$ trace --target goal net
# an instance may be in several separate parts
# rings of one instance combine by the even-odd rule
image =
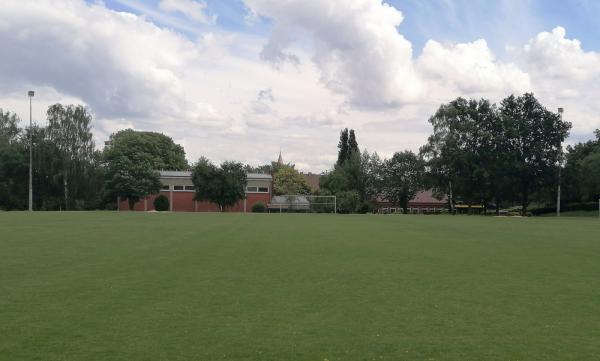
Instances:
[[[280,195],[278,196],[274,196],[268,206],[269,212],[277,212],[281,213],[285,212],[308,213],[337,213],[337,207],[336,196],[299,195]]]

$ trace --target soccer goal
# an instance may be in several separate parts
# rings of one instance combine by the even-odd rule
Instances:
[[[337,201],[336,196],[301,195],[281,195],[277,196],[274,196],[268,206],[269,213],[276,212],[281,213],[285,212],[308,213],[337,213]]]

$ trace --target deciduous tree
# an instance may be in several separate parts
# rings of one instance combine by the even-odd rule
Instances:
[[[384,166],[383,194],[387,200],[402,207],[406,214],[409,202],[416,195],[418,191],[422,189],[422,182],[424,170],[424,164],[423,160],[411,151],[396,152],[390,159],[385,161]]]
[[[245,198],[245,189],[247,181],[246,173],[243,164],[229,161],[222,163],[220,167],[215,166],[207,159],[202,156],[193,168],[192,175],[192,180],[196,190],[196,199],[202,201],[208,201],[218,205],[221,211],[236,204],[239,201]]]

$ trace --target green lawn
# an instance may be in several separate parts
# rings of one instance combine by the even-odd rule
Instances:
[[[561,212],[561,217],[592,217],[599,218],[600,213],[597,209],[593,211],[573,211]],[[554,213],[550,213],[541,215],[543,217],[554,217],[557,215]]]
[[[589,218],[501,218],[470,216],[388,216],[106,213],[0,213],[0,360],[8,360],[488,360],[600,360],[600,220]]]

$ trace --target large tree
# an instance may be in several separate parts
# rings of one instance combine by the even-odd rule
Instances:
[[[350,154],[349,145],[348,146],[349,132],[347,127],[340,132],[340,136],[338,146],[338,156],[337,165],[340,165],[348,159]]]
[[[10,210],[11,209],[24,209],[26,205],[27,193],[27,188],[24,181],[28,176],[28,143],[26,139],[20,142],[21,129],[18,126],[19,119],[15,113],[5,112],[0,108],[0,209]]]
[[[581,191],[585,196],[584,200],[594,200],[600,199],[600,146],[597,146],[593,151],[578,162],[581,169]]]
[[[370,154],[366,150],[361,153],[361,161],[362,173],[364,177],[364,196],[367,201],[375,202],[377,198],[381,193],[385,174],[384,173],[384,163],[376,152]]]
[[[570,123],[562,120],[561,115],[548,111],[530,92],[519,97],[511,96],[504,99],[501,104],[500,111],[507,138],[507,151],[510,156],[510,162],[507,166],[514,172],[514,186],[518,191],[520,198],[522,215],[526,214],[532,193],[550,185],[555,185],[557,178],[557,166],[562,153],[561,146],[568,134],[571,127]]]
[[[566,164],[562,175],[563,199],[568,201],[579,202],[583,202],[591,200],[595,200],[595,195],[588,192],[590,189],[589,184],[584,184],[585,180],[595,172],[589,168],[594,162],[590,161],[595,157],[592,154],[600,152],[600,130],[596,130],[596,139],[569,145],[565,156]]]
[[[359,152],[359,148],[354,129],[350,129],[349,131],[348,142],[348,151],[350,154]]]
[[[411,151],[396,152],[390,159],[385,161],[384,166],[383,194],[387,200],[402,207],[405,213],[407,213],[408,203],[417,193],[422,187],[422,182],[424,171],[424,163],[422,159]]]
[[[273,175],[273,190],[276,195],[287,195],[306,194],[310,194],[310,188],[305,179],[294,167],[287,165],[281,165]]]
[[[70,199],[78,198],[76,192],[89,180],[85,176],[92,164],[95,151],[93,137],[91,131],[91,125],[92,117],[85,107],[72,105],[65,106],[61,104],[54,104],[47,110],[48,124],[46,134],[48,139],[57,148],[60,159],[56,161],[60,163],[62,170],[62,179],[64,195],[64,209],[70,209]],[[70,194],[73,189],[75,190],[74,194]]]
[[[136,131],[131,129],[127,129],[118,132],[112,135],[109,140],[109,153],[119,152],[125,154],[144,153],[154,170],[188,170],[189,166],[185,156],[184,148],[180,145],[175,143],[173,139],[161,133],[142,131]]]
[[[0,107],[0,142],[16,142],[22,130],[18,127],[19,119],[17,115],[9,111],[5,111]]]
[[[146,132],[140,132],[129,129],[112,134],[103,155],[106,167],[105,174],[106,180],[105,184],[106,194],[110,197],[128,198],[131,206],[140,199],[148,195],[156,193],[160,190],[159,170],[183,170],[188,168],[183,147],[174,143],[171,138],[160,133]]]
[[[472,139],[473,122],[471,116],[477,107],[477,102],[459,98],[448,103],[441,105],[434,115],[428,119],[433,127],[433,132],[426,145],[421,148],[421,154],[427,161],[428,175],[427,179],[430,187],[439,195],[447,195],[449,202],[450,210],[453,210],[456,194],[460,194],[462,190],[467,189],[472,172],[473,145],[469,143]]]
[[[224,162],[218,167],[213,164],[207,159],[202,156],[193,168],[192,173],[192,180],[196,190],[196,199],[202,201],[208,201],[218,205],[221,211],[236,204],[239,201],[245,198],[245,189],[247,181],[246,173],[243,164],[235,162]]]
[[[161,184],[158,172],[155,171],[146,157],[139,153],[131,156],[118,156],[111,159],[107,172],[105,186],[112,196],[123,198],[128,200],[129,209],[133,210],[135,203],[148,195],[158,193],[161,188]]]

